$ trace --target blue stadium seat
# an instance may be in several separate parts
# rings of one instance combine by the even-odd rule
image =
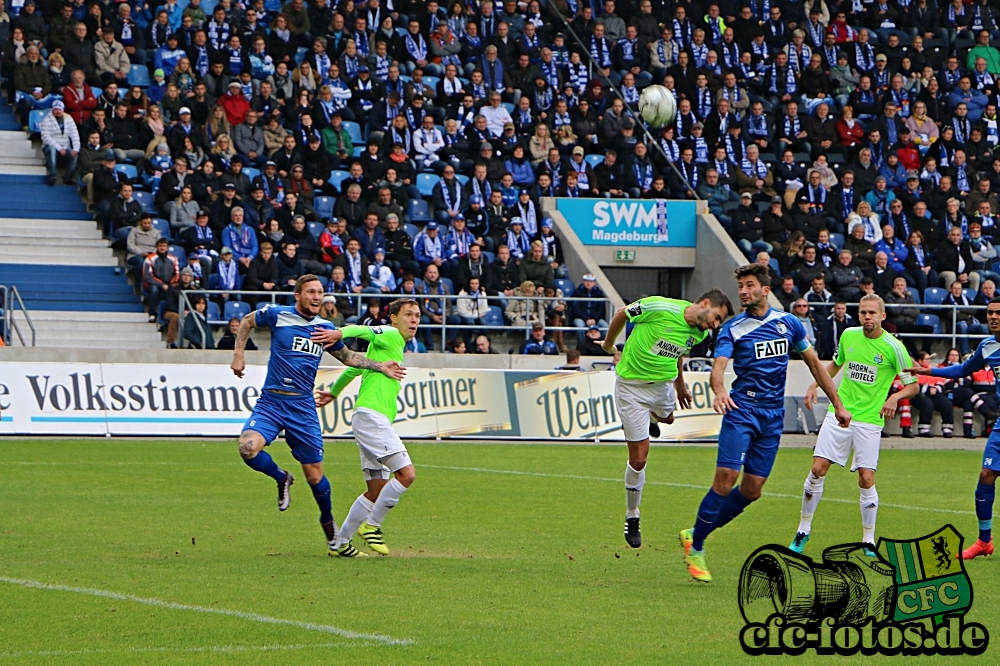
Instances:
[[[424,84],[432,88],[432,89],[436,89],[437,85],[440,81],[439,77],[424,75],[423,80]]]
[[[408,213],[412,221],[419,222],[426,222],[433,219],[431,216],[428,202],[421,199],[411,199],[408,205]]]
[[[410,236],[411,240],[414,239],[419,232],[419,228],[415,225],[410,223],[404,224],[404,229],[409,236]]]
[[[967,288],[963,289],[963,293],[970,302],[974,301],[977,295],[977,291],[972,289]]]
[[[336,199],[329,196],[319,196],[314,199],[313,205],[316,215],[325,222],[327,219],[332,218]]]
[[[173,255],[177,260],[181,269],[186,265],[187,261],[186,256],[186,252],[184,248],[176,245],[170,245],[168,249],[169,254]]]
[[[172,232],[169,221],[162,218],[156,218],[154,217],[152,221],[153,223],[153,227],[159,231],[162,237],[172,241]],[[148,195],[150,193],[142,193]]]
[[[496,257],[494,253],[484,250],[483,249],[482,253],[485,260],[489,263],[493,263]]]
[[[845,239],[844,235],[837,233],[830,233],[830,242],[837,250],[839,252],[842,250]]]
[[[227,323],[226,320],[222,319],[219,307],[217,303],[211,300],[207,301],[206,319],[210,325],[221,325]]]
[[[248,178],[252,182],[256,177],[260,175],[260,170],[254,167],[248,166],[243,166],[242,171]]]
[[[144,211],[154,215],[157,213],[154,201],[154,195],[149,192],[138,190],[134,190],[133,197],[142,207]]]
[[[48,110],[33,110],[29,112],[29,118],[28,125],[30,134],[40,134],[40,124],[44,118],[50,111]]]
[[[219,276],[216,272],[208,276],[207,286],[209,290],[214,290],[218,289]]]
[[[500,307],[496,306],[490,306],[484,316],[485,324],[491,327],[502,327],[504,324],[504,320],[503,313]]]
[[[325,224],[318,222],[307,222],[307,226],[310,232],[317,241],[325,228]]]
[[[122,227],[114,230],[114,234],[115,240],[118,241],[125,242],[130,231],[132,227]]]
[[[225,304],[224,313],[224,317],[227,322],[233,317],[241,318],[250,313],[250,307],[246,302],[229,300]]]
[[[781,275],[781,271],[780,266],[776,258],[772,257],[769,261],[769,266],[777,275]]]
[[[913,297],[916,303],[921,303],[921,298],[919,293],[917,289],[912,287],[908,287],[907,290]]]
[[[130,68],[127,77],[128,82],[130,86],[139,86],[146,89],[150,84],[150,74],[147,66],[133,64]]]
[[[940,318],[936,315],[926,314],[922,314],[917,317],[916,324],[921,325],[932,326],[934,334],[942,334],[942,330]]]
[[[944,288],[929,287],[924,290],[923,304],[932,305],[939,305],[942,303],[948,292]]]
[[[462,174],[456,174],[456,178],[463,186],[467,184],[470,180],[469,176]]]
[[[352,157],[360,157],[363,153],[365,149],[366,148],[362,145],[357,145],[359,146],[354,146],[352,155],[354,156]]]
[[[593,167],[596,167],[604,161],[604,154],[593,154],[585,156],[585,161]]]
[[[363,144],[364,140],[361,126],[357,122],[349,121],[343,121],[342,124],[343,128],[347,130],[353,144],[356,146]]]
[[[516,108],[514,104],[512,103],[505,102],[501,104],[508,112],[509,114],[513,114]]]
[[[455,293],[453,281],[450,278],[440,277],[440,282],[448,287],[448,288],[453,295]]]
[[[556,279],[555,282],[556,287],[562,290],[564,296],[569,296],[574,292],[575,286],[572,280],[566,279]]]
[[[434,187],[439,181],[440,177],[432,173],[421,173],[417,175],[416,185],[419,192],[423,197],[429,197],[432,195]]]
[[[349,172],[342,170],[332,170],[330,176],[328,183],[332,184],[338,191],[341,191],[341,183],[350,176]]]
[[[115,169],[118,172],[133,181],[138,178],[138,171],[136,166],[131,164],[116,164]]]

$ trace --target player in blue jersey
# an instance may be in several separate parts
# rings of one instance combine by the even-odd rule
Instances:
[[[296,281],[294,293],[295,306],[269,306],[246,315],[241,322],[237,336],[231,368],[240,379],[245,369],[244,351],[251,329],[260,326],[271,328],[271,345],[266,380],[260,396],[239,438],[239,453],[249,467],[274,479],[278,488],[278,509],[285,512],[289,505],[293,475],[281,469],[264,449],[284,430],[286,442],[296,460],[300,463],[320,510],[320,522],[332,553],[337,536],[336,525],[332,514],[330,485],[323,471],[323,439],[317,411],[315,380],[324,349],[344,364],[353,367],[381,372],[397,380],[403,378],[405,371],[396,361],[376,362],[346,348],[337,336],[322,345],[311,339],[313,331],[337,328],[318,316],[324,291],[320,280],[314,275],[303,275]]]
[[[1000,473],[1000,424],[1000,418],[986,441],[978,484],[975,491],[975,503],[976,513],[979,524],[979,536],[976,542],[960,554],[961,559],[972,559],[976,557],[992,555],[994,551],[991,533],[996,481]],[[932,368],[915,367],[908,369],[911,374],[957,379],[968,376],[988,366],[992,369],[995,377],[1000,378],[1000,297],[993,297],[988,304],[986,312],[988,329],[992,337],[988,337],[981,341],[975,352],[960,365]],[[997,391],[1000,396],[1000,381],[997,381]]]
[[[784,398],[789,352],[795,350],[800,354],[819,386],[831,400],[839,426],[847,428],[852,416],[845,410],[830,376],[806,338],[806,330],[792,314],[769,308],[770,280],[767,265],[751,264],[738,268],[735,274],[743,312],[723,325],[718,336],[710,382],[715,396],[713,408],[723,416],[719,437],[716,472],[713,484],[701,502],[694,527],[680,532],[680,539],[689,573],[696,580],[707,582],[711,580],[704,556],[703,542],[712,531],[722,527],[739,515],[752,502],[758,499],[773,465],[783,428],[784,416]],[[735,376],[730,393],[725,392],[724,377],[730,358]],[[742,467],[743,474],[740,486],[735,486]]]

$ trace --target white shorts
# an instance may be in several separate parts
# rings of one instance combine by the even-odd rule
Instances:
[[[824,458],[845,467],[852,447],[854,451],[851,472],[861,468],[876,470],[878,462],[882,428],[873,424],[852,422],[848,428],[841,428],[833,414],[828,412],[818,436],[814,450],[814,456]]]
[[[627,442],[638,442],[649,438],[650,412],[660,417],[668,417],[676,408],[676,394],[673,382],[650,382],[638,380],[625,380],[617,376],[614,395],[616,406]]]
[[[362,407],[357,409],[352,420],[352,427],[360,452],[361,467],[368,480],[376,478],[388,479],[390,474],[412,464],[405,446],[384,414]]]

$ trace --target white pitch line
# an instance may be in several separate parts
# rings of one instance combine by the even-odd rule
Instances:
[[[419,467],[424,468],[496,474],[591,481],[618,483],[623,483],[622,479],[578,475],[558,474],[466,467],[420,464]],[[898,509],[972,516],[974,512],[949,509],[904,505],[880,502],[879,506]],[[656,481],[645,481],[646,485],[651,485],[700,490],[706,490],[707,486],[702,485]],[[801,495],[764,492],[762,496],[790,499],[801,500]],[[824,497],[824,501],[847,504],[857,504],[857,500],[852,500]]]
[[[0,658],[40,657],[52,656],[56,657],[101,654],[175,653],[227,653],[285,651],[338,648],[343,647],[344,643],[322,643],[320,644],[304,644],[248,646],[230,645],[208,646],[185,648],[157,647],[137,648],[60,650],[7,652],[0,653]]]
[[[183,604],[152,598],[146,598],[104,590],[51,584],[23,579],[0,577],[0,582],[23,586],[29,588],[68,592],[106,598],[175,610],[181,610],[234,617],[260,623],[288,626],[339,636],[346,639],[367,641],[388,645],[409,645],[415,642],[408,639],[398,639],[383,635],[359,633],[333,626],[272,617],[249,612]]]

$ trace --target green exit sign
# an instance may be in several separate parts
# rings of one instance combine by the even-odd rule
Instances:
[[[615,250],[615,262],[634,262],[636,259],[636,250]]]

